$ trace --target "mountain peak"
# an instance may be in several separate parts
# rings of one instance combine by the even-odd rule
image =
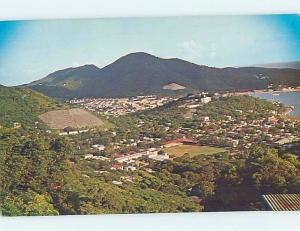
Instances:
[[[87,65],[83,65],[76,68],[89,69],[99,69],[96,65],[92,64],[85,64]]]
[[[177,93],[197,91],[215,91],[265,89],[270,83],[287,86],[300,86],[300,70],[286,69],[270,69],[250,67],[248,68],[214,68],[195,64],[181,59],[173,58],[162,58],[143,52],[134,52],[121,57],[114,62],[100,69],[92,64],[67,69],[52,73],[45,78],[27,85],[33,89],[58,98],[68,98],[101,97],[105,98],[116,97],[126,97],[139,95],[160,94],[170,94],[170,90],[182,90]],[[260,78],[260,76],[267,76],[267,78]]]
[[[145,52],[132,52],[134,53],[130,53],[119,58],[119,60],[138,60],[142,61],[152,59],[158,59],[159,57],[153,55]]]

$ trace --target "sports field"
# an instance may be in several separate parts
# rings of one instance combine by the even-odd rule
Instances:
[[[226,149],[214,147],[206,146],[187,145],[178,145],[176,146],[175,146],[164,148],[164,151],[170,155],[173,156],[177,157],[181,156],[185,154],[189,154],[191,158],[192,157],[199,155],[207,155],[220,153],[226,151]]]

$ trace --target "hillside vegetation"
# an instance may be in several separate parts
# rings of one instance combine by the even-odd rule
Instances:
[[[201,107],[198,113],[210,117],[210,124],[201,124],[198,114],[189,119],[183,118],[186,110],[178,106],[185,103],[190,97],[154,109],[132,114],[109,118],[110,129],[90,131],[73,136],[59,136],[56,132],[50,133],[42,127],[35,129],[24,127],[20,129],[0,128],[0,154],[1,210],[3,215],[10,216],[51,215],[68,215],[127,213],[179,212],[265,210],[260,195],[274,193],[300,193],[299,159],[288,151],[274,149],[266,146],[260,136],[252,140],[246,137],[245,132],[253,137],[256,132],[239,131],[235,133],[239,140],[239,146],[233,149],[221,140],[215,140],[216,137],[227,138],[226,133],[213,133],[227,122],[221,119],[228,114],[236,120],[243,120],[250,115],[248,122],[253,122],[251,118],[265,118],[271,109],[279,113],[283,107],[267,101],[245,96],[215,99]],[[203,136],[196,138],[200,142],[206,142],[209,147],[186,146],[182,155],[161,161],[157,161],[143,156],[134,163],[118,163],[114,155],[133,153],[152,148],[160,148],[165,141],[185,137],[190,138],[195,132],[203,132]],[[31,105],[34,112],[39,112],[58,106],[53,102],[48,104],[48,99],[29,91],[27,101],[15,104],[14,113],[24,115],[25,105]],[[299,135],[300,125],[290,127],[288,122],[283,128],[281,122],[274,132],[284,130],[286,134],[293,132]],[[18,99],[23,90],[11,89],[8,94]],[[101,151],[90,148],[95,144],[105,145],[105,149]],[[131,140],[136,141],[144,137],[148,138],[135,146],[130,145]],[[106,157],[106,160],[84,158],[92,154],[96,157]],[[137,170],[127,170],[128,164],[135,166]],[[233,126],[241,123],[237,121],[230,121]],[[245,146],[250,140],[251,144],[246,150]],[[41,102],[36,106],[32,106],[33,102]],[[230,125],[222,128],[227,132]],[[34,119],[37,116],[26,114]],[[231,157],[232,150],[237,154]],[[229,152],[218,155],[225,150]],[[150,144],[149,137],[154,140]]]
[[[38,122],[38,115],[42,113],[51,110],[65,107],[52,99],[40,93],[33,91],[29,89],[21,88],[11,88],[0,86],[0,125],[6,127],[12,127],[14,122],[18,122],[25,126],[32,126],[36,120]]]
[[[223,119],[227,116],[231,116],[233,118],[238,118],[242,115],[249,119],[263,119],[273,115],[269,111],[275,111],[281,113],[287,109],[281,104],[275,104],[271,102],[253,97],[249,96],[239,96],[237,97],[228,97],[220,98],[217,100],[209,103],[203,106],[198,112],[199,115],[208,116],[212,119],[218,120]]]
[[[141,171],[134,178],[139,179],[132,182],[127,182],[120,186],[112,184],[112,180],[119,179],[121,174],[117,172],[104,175],[95,175],[95,170],[88,166],[89,163],[80,163],[79,156],[74,155],[74,148],[68,138],[59,138],[43,133],[38,134],[32,133],[28,133],[26,138],[22,137],[18,130],[0,129],[0,154],[1,207],[3,215],[9,216],[28,215],[101,214],[99,213],[135,213],[200,211],[204,208],[201,205],[193,203],[192,199],[171,184],[165,183],[156,177]],[[128,172],[128,178],[132,177]]]

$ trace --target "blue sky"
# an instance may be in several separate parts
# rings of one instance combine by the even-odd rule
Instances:
[[[164,58],[176,57],[200,64],[219,67],[232,66],[240,66],[275,62],[300,61],[300,15],[275,15],[273,16],[216,16],[182,17],[136,18],[68,20],[13,21],[7,22],[0,22],[0,84],[11,86],[30,82],[41,78],[56,70],[87,64],[93,64],[102,67],[122,56],[131,52],[142,51]]]

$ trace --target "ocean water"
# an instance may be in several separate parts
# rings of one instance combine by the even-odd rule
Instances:
[[[300,119],[300,91],[295,91],[293,92],[284,92],[276,94],[275,95],[270,93],[259,93],[251,94],[254,96],[263,99],[280,102],[288,106],[294,106],[293,112],[292,110],[289,114],[289,115],[299,117]]]

